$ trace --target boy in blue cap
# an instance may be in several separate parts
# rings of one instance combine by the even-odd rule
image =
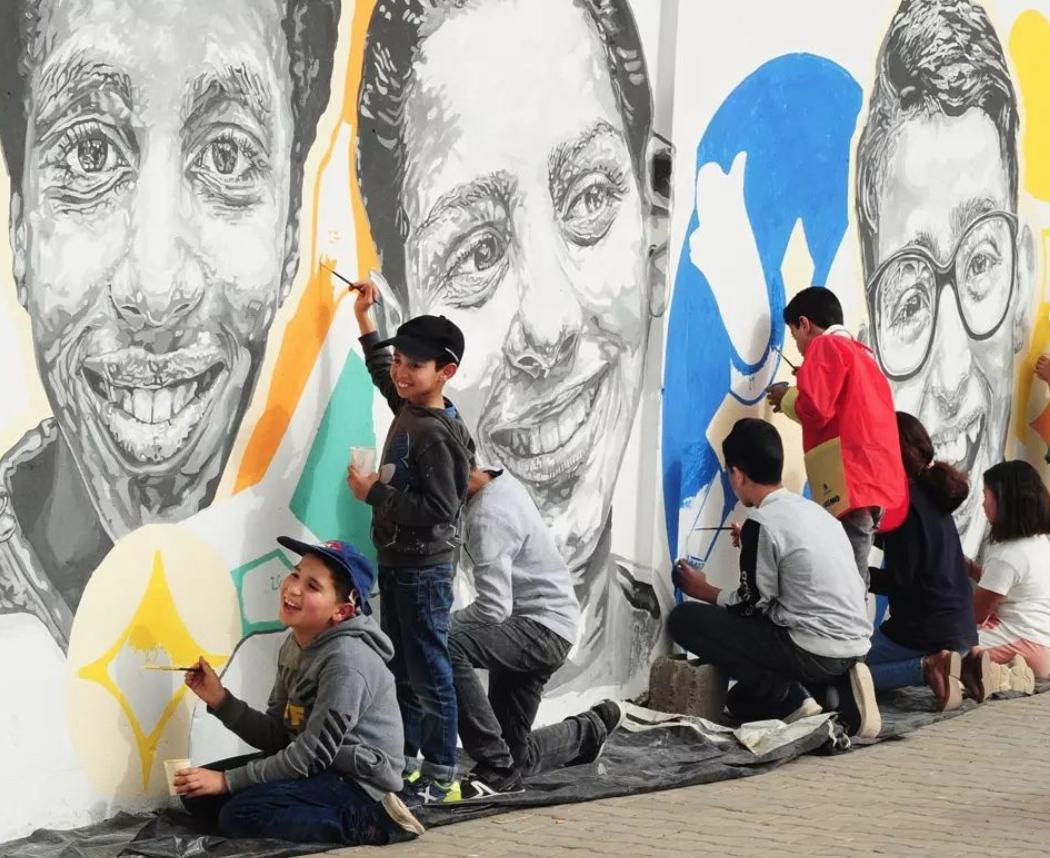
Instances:
[[[404,726],[410,800],[427,803],[457,800],[457,705],[448,641],[453,579],[460,540],[460,520],[474,457],[474,443],[453,405],[443,394],[444,386],[455,374],[464,352],[464,338],[458,327],[444,316],[420,315],[400,325],[394,337],[381,342],[370,312],[377,295],[373,283],[358,284],[355,312],[361,333],[360,340],[371,377],[394,413],[377,473],[367,474],[350,465],[347,482],[356,497],[373,507],[372,537],[378,556],[382,627],[395,646],[392,664]],[[424,759],[418,771],[413,766],[420,750]]]
[[[231,695],[204,657],[185,676],[186,685],[209,706],[207,710],[244,741],[262,752],[176,772],[174,785],[189,813],[217,821],[220,832],[227,837],[269,837],[295,841],[378,845],[412,839],[424,829],[395,793],[401,788],[403,732],[393,680],[386,664],[394,654],[391,643],[372,618],[368,597],[375,576],[371,564],[352,545],[335,540],[315,545],[280,536],[278,543],[302,556],[279,589],[279,617],[290,633],[279,651],[276,679],[264,714]]]

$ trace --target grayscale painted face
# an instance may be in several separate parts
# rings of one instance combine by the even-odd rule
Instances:
[[[967,551],[975,551],[983,532],[980,474],[1003,457],[1014,380],[1013,365],[1026,292],[1020,283],[1024,273],[1012,232],[983,215],[995,211],[1016,212],[996,128],[986,114],[974,108],[959,117],[935,116],[905,120],[894,141],[880,194],[876,249],[879,265],[905,247],[920,247],[937,263],[946,267],[954,251],[956,263],[938,297],[911,267],[904,267],[874,311],[884,316],[882,339],[876,341],[884,367],[902,359],[905,367],[917,363],[906,354],[916,340],[932,335],[928,356],[908,379],[891,381],[897,408],[919,417],[930,434],[937,459],[949,462],[971,475],[971,493],[956,515]],[[1002,323],[982,340],[970,336],[959,307],[969,314],[968,325],[984,336],[1000,317]]]
[[[26,165],[21,196],[14,199],[12,233],[21,296],[31,318],[38,364],[52,407],[105,527],[114,538],[148,520],[183,518],[210,501],[253,386],[268,329],[287,283],[288,255],[295,238],[288,211],[292,123],[287,48],[277,0],[52,0],[43,4],[30,86]]]
[[[572,566],[584,563],[593,551],[610,508],[612,492],[638,401],[648,328],[647,241],[643,202],[601,43],[583,10],[563,0],[498,0],[455,10],[422,44],[406,113],[407,172],[402,203],[410,221],[405,259],[412,312],[445,313],[463,329],[467,343],[464,363],[449,388],[479,444],[479,461],[501,463],[526,484]]]

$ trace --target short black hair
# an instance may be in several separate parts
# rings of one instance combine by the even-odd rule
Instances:
[[[379,254],[383,277],[404,305],[409,305],[404,250],[410,227],[401,201],[407,168],[404,132],[406,103],[412,88],[421,43],[448,15],[467,5],[467,0],[377,0],[368,25],[358,106],[357,176],[373,239]],[[640,35],[628,0],[564,0],[577,6],[591,23],[600,39],[636,176],[643,188],[646,184],[646,154],[652,126],[652,96]]]
[[[806,288],[797,293],[785,307],[783,313],[784,323],[797,328],[802,317],[808,318],[811,323],[823,329],[845,323],[841,304],[834,292],[827,288],[814,286]]]
[[[991,538],[993,542],[1001,542],[1043,534],[1050,534],[1050,494],[1035,468],[1027,462],[1019,460],[1000,462],[987,470],[983,474],[984,485],[996,499],[997,515],[991,526]]]
[[[736,422],[721,444],[726,471],[735,466],[754,482],[763,485],[777,485],[782,479],[784,456],[782,439],[774,426],[769,422],[755,418],[742,418]]]
[[[338,36],[341,0],[284,0],[284,12],[281,23],[288,46],[288,70],[291,82],[291,108],[294,124],[291,153],[289,216],[300,208],[305,162],[316,135],[317,124],[328,104],[335,49]],[[22,190],[29,103],[29,83],[36,58],[41,0],[0,0],[0,145],[7,165],[12,194]]]
[[[941,115],[957,118],[973,108],[982,111],[995,125],[1008,178],[1012,207],[1016,209],[1018,179],[1017,134],[1019,123],[1017,101],[1003,49],[985,10],[973,0],[904,0],[896,12],[877,56],[875,81],[869,99],[868,114],[856,148],[855,203],[865,272],[869,275],[876,269],[880,195],[897,131],[906,120]]]

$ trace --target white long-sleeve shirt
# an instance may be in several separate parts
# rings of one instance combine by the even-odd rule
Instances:
[[[796,645],[814,654],[838,659],[866,655],[872,629],[867,617],[865,586],[857,572],[853,551],[840,522],[815,502],[782,488],[767,495],[749,514],[741,530],[740,565],[740,587],[736,590],[722,590],[717,604],[749,614],[763,612],[774,623],[786,629]]]
[[[493,624],[503,622],[513,615],[533,619],[571,643],[576,639],[580,613],[569,570],[535,504],[522,484],[508,472],[500,472],[467,501],[464,518],[464,553],[472,567],[477,597],[471,604],[453,614],[453,622],[463,624],[474,623]]]

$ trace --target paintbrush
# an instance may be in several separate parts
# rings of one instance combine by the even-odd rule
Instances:
[[[327,270],[334,275],[340,280],[347,284],[350,289],[361,291],[363,284],[355,282],[347,278],[334,269],[320,262],[321,267]],[[380,305],[383,303],[377,291],[375,298],[375,303]]]
[[[728,531],[733,529],[732,525],[727,526],[715,526],[695,527],[690,530],[694,531]]]
[[[196,665],[186,667],[155,665],[146,664],[148,665],[143,665],[143,670],[159,671],[182,672],[197,672],[202,669]]]
[[[780,356],[788,365],[791,369],[797,371],[799,367],[791,361],[777,345],[771,343],[771,348],[777,352]]]

